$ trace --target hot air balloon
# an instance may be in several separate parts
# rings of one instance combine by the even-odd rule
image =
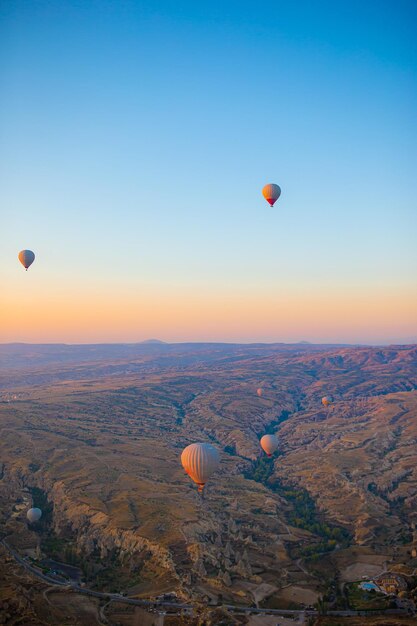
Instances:
[[[38,521],[42,517],[42,513],[41,509],[35,507],[28,510],[27,514],[27,518],[30,523],[34,523]]]
[[[333,398],[330,396],[324,396],[321,401],[323,405],[323,406],[327,407],[333,403]]]
[[[261,397],[263,392],[262,388],[258,388],[256,392],[259,397]]]
[[[275,202],[277,201],[281,194],[281,188],[276,184],[271,183],[264,186],[262,190],[262,193],[264,197],[270,205],[270,206],[274,206]]]
[[[202,493],[204,487],[206,482],[219,466],[220,459],[219,454],[217,449],[211,445],[206,443],[193,443],[186,447],[181,454],[181,462],[186,472],[190,477],[198,486],[199,493]]]
[[[27,272],[27,270],[34,261],[35,259],[35,254],[30,250],[23,250],[19,252],[18,257],[19,260],[25,268]]]
[[[262,437],[260,441],[260,445],[269,458],[271,457],[278,447],[279,443],[278,439],[275,435],[271,434],[267,434]]]

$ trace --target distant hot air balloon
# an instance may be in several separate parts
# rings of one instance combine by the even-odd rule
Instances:
[[[41,509],[35,507],[28,510],[27,514],[27,518],[30,523],[34,523],[38,521],[42,517],[42,513]]]
[[[262,437],[260,441],[260,445],[269,458],[271,457],[278,447],[279,443],[278,439],[275,435],[271,434],[267,434]]]
[[[30,250],[23,250],[18,253],[18,258],[21,263],[25,268],[27,272],[27,270],[34,261],[35,259],[35,254]]]
[[[258,388],[256,392],[259,397],[261,397],[263,392],[262,388]]]
[[[264,186],[262,190],[262,193],[264,197],[270,205],[270,206],[274,206],[275,202],[277,201],[281,194],[281,188],[276,184],[271,183]]]
[[[206,482],[219,466],[220,459],[218,450],[210,444],[204,443],[193,443],[186,447],[181,454],[181,462],[186,472],[190,477],[198,486],[198,492],[202,492]]]
[[[332,396],[325,396],[324,398],[323,396],[321,403],[322,401],[323,406],[327,407],[334,402]]]

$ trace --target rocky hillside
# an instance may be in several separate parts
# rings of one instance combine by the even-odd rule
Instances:
[[[83,570],[89,585],[127,590],[133,595],[150,596],[172,589],[184,597],[223,597],[250,603],[278,597],[291,585],[317,595],[328,577],[355,563],[361,550],[411,567],[417,492],[417,350],[415,346],[376,348],[297,346],[170,346],[148,345],[133,354],[118,354],[116,359],[94,354],[77,362],[60,347],[61,365],[37,348],[40,366],[20,352],[12,370],[2,368],[0,393],[1,529],[18,548],[52,550],[61,558],[70,555]],[[208,487],[205,501],[200,500],[178,462],[182,447],[194,441],[210,441],[221,450],[221,468]],[[41,529],[27,529],[22,504],[42,496],[49,507]],[[266,432],[276,432],[281,443],[274,461],[267,463],[262,456],[257,440]],[[319,402],[324,394],[333,395],[334,403],[326,409]]]

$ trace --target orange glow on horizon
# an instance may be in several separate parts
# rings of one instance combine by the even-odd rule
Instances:
[[[14,293],[5,291],[0,314],[0,342],[66,342],[70,343],[133,342],[153,337],[168,341],[265,341],[370,342],[411,341],[417,334],[417,295],[410,296],[409,290],[403,288],[389,289],[376,288],[373,292],[353,288],[334,291],[329,295],[328,289],[282,291],[278,295],[257,287],[239,292],[224,288],[215,292],[188,287],[164,289],[163,294],[153,287],[138,287],[134,290],[125,286],[110,289],[104,286],[55,286],[55,290],[46,293],[34,286],[15,289]]]

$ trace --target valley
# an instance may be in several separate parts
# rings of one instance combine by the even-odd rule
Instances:
[[[181,603],[210,603],[301,610],[325,598],[330,607],[349,608],[346,585],[390,571],[404,577],[412,591],[415,587],[417,532],[417,350],[416,346],[366,347],[295,345],[169,344],[118,346],[10,346],[0,346],[0,533],[14,550],[47,568],[63,562],[74,569],[66,571],[91,589],[145,600],[172,593]],[[221,453],[220,469],[209,482],[202,500],[178,461],[183,447],[197,441],[211,442]],[[279,448],[272,460],[265,457],[257,442],[267,431],[279,437]],[[25,512],[32,503],[44,512],[40,523],[28,527]],[[335,398],[331,406],[323,407],[320,400],[326,394]]]

